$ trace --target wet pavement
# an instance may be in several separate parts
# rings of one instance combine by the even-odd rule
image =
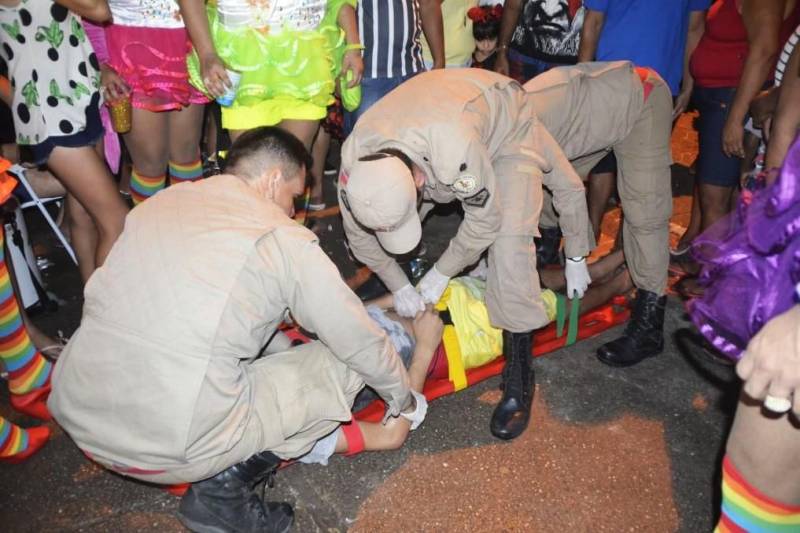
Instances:
[[[593,350],[619,333],[619,328],[535,360],[537,386],[530,429],[515,442],[499,442],[488,432],[488,420],[500,394],[498,377],[432,403],[426,420],[401,450],[333,459],[328,467],[297,465],[282,470],[266,497],[291,501],[297,512],[296,532],[360,531],[709,531],[717,514],[719,461],[738,387],[731,368],[712,363],[694,343],[680,301],[671,296],[666,319],[667,344],[663,354],[629,369],[613,369],[598,363]],[[20,466],[0,465],[0,531],[183,531],[174,514],[179,500],[168,492],[111,474],[87,461],[64,433],[51,423],[55,435],[41,452]],[[46,271],[49,289],[63,301],[58,313],[36,315],[35,320],[45,331],[71,333],[79,323],[81,300],[77,273],[34,214],[28,216],[37,246],[56,263]],[[688,171],[696,149],[689,116],[683,118],[674,135],[674,238],[687,225],[691,177]],[[347,258],[335,209],[316,222],[323,246],[349,279],[357,274],[357,267]],[[425,241],[429,257],[439,254],[457,226],[458,215],[450,213],[427,222]],[[619,220],[619,209],[612,209],[606,216],[601,247],[610,248]],[[9,409],[6,387],[0,387],[0,413],[25,427],[38,424]]]

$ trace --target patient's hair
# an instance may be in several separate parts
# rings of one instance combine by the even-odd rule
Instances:
[[[273,126],[254,128],[242,134],[233,144],[227,156],[225,171],[248,180],[256,179],[263,174],[264,170],[274,166],[280,167],[283,175],[287,180],[303,168],[307,171],[311,168],[312,160],[310,155],[301,141],[289,132]]]

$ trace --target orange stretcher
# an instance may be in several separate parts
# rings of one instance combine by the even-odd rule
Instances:
[[[585,314],[578,319],[577,340],[582,340],[592,337],[626,321],[630,314],[629,304],[625,296],[617,296],[609,303]],[[466,380],[437,377],[429,378],[425,385],[423,392],[428,402],[476,384],[501,373],[505,363],[501,354],[497,358],[484,365],[464,371]],[[567,343],[567,335],[558,333],[557,326],[555,322],[535,332],[532,357],[539,357],[564,347]],[[354,414],[356,420],[375,422],[382,420],[385,410],[384,402],[378,399]],[[292,328],[284,331],[291,339],[307,342],[311,340],[296,329]],[[180,496],[188,489],[188,484],[168,486],[169,493]],[[285,466],[293,463],[288,462]]]
[[[623,296],[616,297],[609,303],[585,314],[578,319],[577,340],[582,340],[592,337],[626,321],[629,317],[630,311],[627,299]],[[466,370],[464,373],[466,377],[465,383],[458,379],[432,377],[426,382],[423,392],[428,401],[453,393],[486,380],[501,373],[505,363],[501,354],[497,358],[482,366]],[[567,343],[567,336],[558,334],[555,322],[535,333],[532,357],[539,357],[564,347]],[[383,418],[385,407],[382,400],[376,400],[353,415],[356,420],[371,421],[379,421]],[[287,335],[294,339],[306,341],[310,340],[295,329],[286,330]]]

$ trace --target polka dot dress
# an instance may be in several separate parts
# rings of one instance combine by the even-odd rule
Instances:
[[[37,145],[51,138],[75,135],[86,129],[87,115],[91,116],[89,106],[96,106],[99,83],[99,64],[79,18],[64,7],[49,0],[22,0],[17,7],[0,6],[0,58],[5,61],[13,93],[13,113],[18,145]]]

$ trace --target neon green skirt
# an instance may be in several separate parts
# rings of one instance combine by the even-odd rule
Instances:
[[[210,30],[217,53],[229,69],[241,73],[241,80],[232,106],[222,108],[223,127],[232,130],[245,130],[261,126],[274,125],[284,120],[319,120],[326,115],[327,106],[332,103],[336,77],[339,73],[345,45],[344,33],[337,25],[338,11],[345,4],[353,5],[356,0],[330,0],[324,17],[316,30],[300,31],[285,28],[266,31],[250,28],[226,28],[220,23],[214,6],[207,6]],[[199,59],[193,49],[187,60],[190,83],[207,94],[200,74]]]

